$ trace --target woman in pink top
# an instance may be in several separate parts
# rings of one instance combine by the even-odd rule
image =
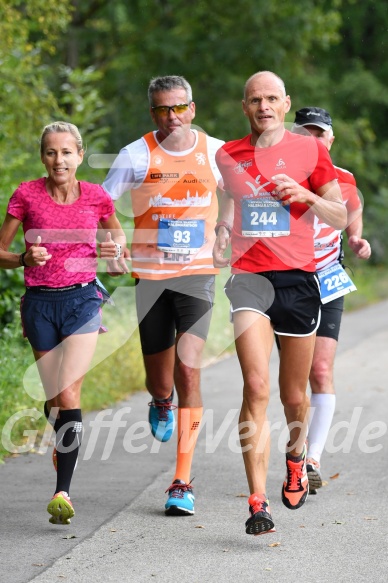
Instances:
[[[82,435],[81,386],[93,356],[101,323],[101,308],[102,296],[96,284],[97,257],[96,238],[98,226],[108,233],[101,245],[101,257],[108,259],[108,271],[118,273],[129,272],[120,250],[126,246],[125,235],[115,214],[113,203],[100,185],[77,181],[76,171],[83,159],[84,152],[81,137],[77,127],[67,122],[54,122],[44,128],[41,138],[41,159],[47,171],[47,177],[20,184],[10,199],[5,219],[0,231],[0,267],[8,269],[23,266],[26,290],[21,302],[21,315],[24,334],[30,342],[46,395],[45,413],[57,433],[53,456],[54,465],[57,470],[57,482],[55,492],[47,508],[52,524],[69,524],[75,512],[69,496],[70,484],[77,460]],[[22,224],[27,250],[20,255],[7,251]]]

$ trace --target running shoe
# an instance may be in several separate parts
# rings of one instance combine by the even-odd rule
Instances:
[[[47,507],[48,512],[51,516],[49,522],[53,524],[64,525],[70,524],[71,520],[70,520],[75,514],[75,512],[69,496],[67,492],[61,491],[53,496]]]
[[[287,455],[286,456],[287,473],[282,488],[282,501],[285,506],[290,509],[297,509],[303,505],[307,498],[309,489],[306,467],[306,446],[304,448],[301,461],[296,461],[292,459]]]
[[[162,400],[161,401],[153,399],[149,404],[149,421],[152,433],[156,439],[162,442],[168,441],[171,437],[174,431],[176,423],[173,411],[176,407],[172,402],[174,394],[174,390],[168,399]]]
[[[316,490],[322,487],[323,484],[320,469],[320,463],[312,458],[307,458],[306,462],[307,474],[309,486],[310,494],[312,490]]]
[[[195,499],[191,482],[187,485],[183,480],[176,479],[166,491],[166,494],[168,491],[168,498],[165,507],[165,515],[176,516],[194,515],[194,503]]]
[[[273,520],[270,513],[269,502],[265,494],[257,494],[255,493],[250,496],[248,500],[250,516],[245,524],[247,534],[252,534],[256,536],[268,533],[276,532]]]

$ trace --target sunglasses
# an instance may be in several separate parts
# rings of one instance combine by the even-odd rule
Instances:
[[[164,116],[165,116],[169,115],[170,111],[173,111],[175,115],[184,113],[189,108],[189,104],[176,104],[178,105],[168,106],[161,105],[159,106],[155,106],[151,107],[152,111],[159,115]]]

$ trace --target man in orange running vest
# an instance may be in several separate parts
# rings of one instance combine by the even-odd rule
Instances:
[[[128,145],[121,150],[103,185],[115,201],[125,192],[130,190],[134,224],[134,233],[131,247],[132,275],[136,280],[136,301],[141,343],[146,375],[146,386],[152,397],[149,413],[150,429],[157,440],[166,441],[170,439],[175,425],[173,398],[175,385],[178,397],[177,419],[178,429],[177,461],[175,475],[169,488],[165,512],[169,515],[194,515],[194,498],[190,477],[193,456],[203,410],[200,388],[200,362],[209,327],[214,297],[214,282],[217,269],[213,267],[212,252],[215,240],[215,229],[218,213],[217,189],[221,184],[221,177],[215,162],[216,151],[225,143],[191,127],[195,114],[195,105],[189,83],[182,76],[166,76],[152,79],[148,89],[150,113],[157,129]]]

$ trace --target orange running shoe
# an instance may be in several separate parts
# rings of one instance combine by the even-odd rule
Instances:
[[[286,460],[287,472],[282,489],[282,501],[285,506],[290,509],[297,509],[303,505],[307,498],[309,490],[308,478],[306,468],[306,445],[304,448],[301,461],[294,461],[294,458],[290,458],[286,454]]]
[[[259,494],[253,493],[248,500],[250,516],[245,524],[247,534],[259,535],[274,532],[276,532],[272,518],[270,513],[269,502],[265,494]]]

